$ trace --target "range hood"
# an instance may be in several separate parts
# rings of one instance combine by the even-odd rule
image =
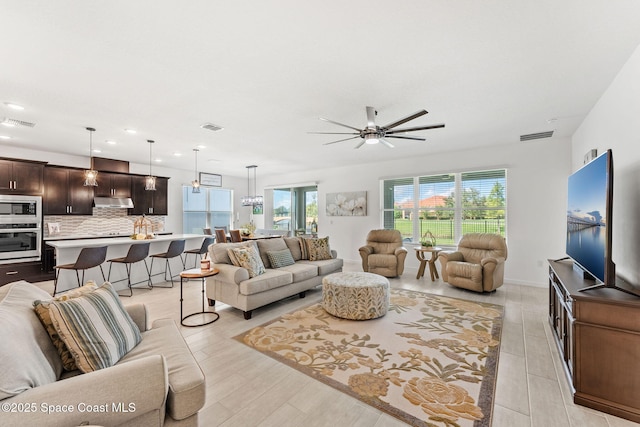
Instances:
[[[134,206],[131,198],[102,197],[94,197],[94,206],[97,208],[133,208]]]

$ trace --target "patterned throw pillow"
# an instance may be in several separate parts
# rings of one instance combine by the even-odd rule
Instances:
[[[62,360],[63,368],[67,371],[73,371],[77,369],[73,356],[63,341],[59,336],[52,322],[49,312],[49,308],[51,300],[45,301],[37,300],[33,302],[34,309],[39,319],[45,328],[58,352]],[[88,281],[85,285],[73,290],[64,293],[52,299],[56,301],[63,301],[78,297],[85,294],[95,291],[98,287],[94,281]]]
[[[79,369],[83,372],[89,372],[112,366],[139,343],[142,339],[138,328],[122,305],[118,296],[110,283],[107,282],[93,292],[65,301],[54,301],[50,303],[49,313],[58,334],[72,353]]]
[[[239,264],[239,266],[248,269],[249,277],[252,278],[265,273],[265,268],[263,263],[256,249],[252,246],[246,246],[232,249],[234,254],[235,258]]]
[[[331,253],[329,245],[329,236],[322,238],[306,238],[305,240],[308,251],[309,260],[314,261],[321,260],[325,260],[332,259]]]
[[[309,258],[308,247],[307,242],[307,238],[301,237],[296,237],[299,241],[300,248],[301,252],[301,259],[304,260],[308,260]]]
[[[268,251],[267,254],[272,267],[275,268],[279,268],[295,264],[291,251],[288,249],[281,250],[273,251]]]

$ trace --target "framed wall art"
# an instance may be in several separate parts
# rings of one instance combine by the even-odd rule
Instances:
[[[329,216],[367,216],[367,202],[366,191],[357,191],[354,192],[327,193],[326,200],[326,214]]]
[[[201,185],[216,187],[221,187],[222,185],[222,176],[218,174],[213,174],[200,172],[199,175],[199,180]]]

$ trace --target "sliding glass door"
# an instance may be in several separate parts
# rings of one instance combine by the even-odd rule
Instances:
[[[317,198],[317,186],[307,186],[303,187],[279,188],[273,190],[273,215],[272,220],[274,229],[287,230],[294,232],[296,234],[311,234],[317,232],[318,205]]]

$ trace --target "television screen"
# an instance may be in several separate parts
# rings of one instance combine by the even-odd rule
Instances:
[[[606,283],[606,272],[607,264],[610,260],[610,239],[611,233],[607,229],[610,225],[609,210],[611,184],[610,175],[610,151],[607,151],[571,175],[568,181],[568,199],[566,253],[581,267],[601,282]]]

